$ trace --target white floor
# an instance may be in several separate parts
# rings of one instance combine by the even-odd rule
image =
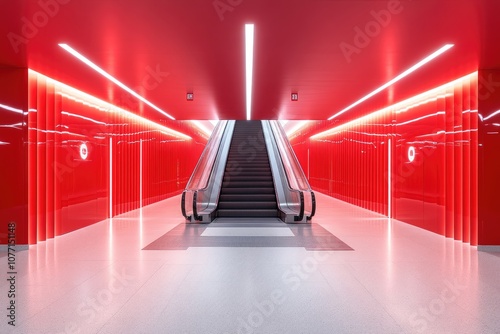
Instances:
[[[0,258],[3,278],[0,282],[0,333],[191,333],[210,334],[291,333],[500,333],[500,258],[498,254],[479,252],[475,248],[411,226],[318,194],[318,213],[314,220],[355,250],[310,252],[302,248],[226,248],[220,247],[192,248],[180,251],[140,250],[183,221],[178,196],[144,208],[141,215],[139,210],[39,244],[17,254],[16,305],[16,327],[8,326],[8,303],[7,258],[4,252]]]

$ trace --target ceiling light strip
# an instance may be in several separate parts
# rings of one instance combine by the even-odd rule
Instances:
[[[130,88],[108,73],[87,58],[67,44],[61,43],[59,46],[81,61],[94,70],[123,89],[138,99],[145,103],[165,116],[171,119],[171,120],[175,120],[175,118],[158,107],[140,95]]]
[[[192,123],[205,134],[209,137],[211,136],[212,131],[207,128],[201,121],[195,120],[191,120],[191,124]]]
[[[2,108],[16,113],[23,114],[24,114],[23,110],[11,107],[0,103],[0,108]]]
[[[477,72],[473,72],[463,77],[440,86],[397,103],[383,108],[358,118],[352,120],[316,134],[309,138],[315,140],[326,136],[330,136],[341,131],[341,130],[353,125],[365,122],[373,117],[377,117],[388,111],[394,111],[396,114],[407,111],[420,105],[435,101],[439,98],[444,98],[450,95],[446,94],[442,94],[441,92],[446,90],[460,82],[470,80],[475,76],[477,76]]]
[[[454,46],[453,44],[447,44],[442,47],[414,65],[385,84],[381,86],[347,107],[333,115],[327,120],[331,120],[337,117],[377,94],[388,87],[399,81],[410,74],[426,64],[445,52]]]
[[[104,112],[117,112],[121,113],[128,118],[156,128],[161,131],[172,136],[190,140],[192,137],[178,131],[174,130],[138,115],[130,111],[121,108],[70,86],[30,69],[29,72],[42,77],[56,85],[60,86],[61,92],[57,93],[62,96],[76,102],[101,111]]]
[[[306,120],[304,121],[300,121],[294,126],[289,130],[286,133],[288,138],[291,138],[297,131],[301,129],[311,121]]]
[[[247,120],[251,120],[252,95],[253,73],[254,44],[254,24],[245,24],[245,48],[246,70],[246,112]]]

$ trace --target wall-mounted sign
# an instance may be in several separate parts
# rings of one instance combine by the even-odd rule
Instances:
[[[88,156],[88,148],[86,144],[84,143],[83,142],[80,146],[79,153],[80,151],[80,157],[84,160],[86,160]]]

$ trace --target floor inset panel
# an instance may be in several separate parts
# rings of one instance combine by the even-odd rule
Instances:
[[[258,221],[235,219],[219,219],[210,224],[198,224],[182,223],[145,247],[143,250],[184,250],[190,247],[303,247],[308,250],[323,250],[327,251],[338,250],[353,250],[353,249],[319,225],[314,223],[308,224],[286,224],[276,219]]]
[[[235,237],[281,237],[294,236],[291,230],[286,228],[266,227],[215,227],[210,226],[200,235],[203,237],[224,236],[231,237],[237,236]]]

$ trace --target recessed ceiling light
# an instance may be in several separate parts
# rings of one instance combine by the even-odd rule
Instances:
[[[245,49],[246,71],[246,112],[247,120],[251,120],[252,93],[253,75],[253,64],[254,42],[254,24],[245,24]]]
[[[175,118],[158,107],[137,93],[114,77],[105,71],[87,58],[67,44],[62,43],[58,45],[75,57],[100,74],[120,87],[132,95],[148,105],[170,119],[175,120]]]
[[[377,94],[386,88],[392,85],[410,74],[426,64],[437,57],[445,52],[455,45],[452,44],[447,44],[442,47],[405,71],[383,85],[373,91],[352,104],[327,119],[330,120],[337,117]]]

